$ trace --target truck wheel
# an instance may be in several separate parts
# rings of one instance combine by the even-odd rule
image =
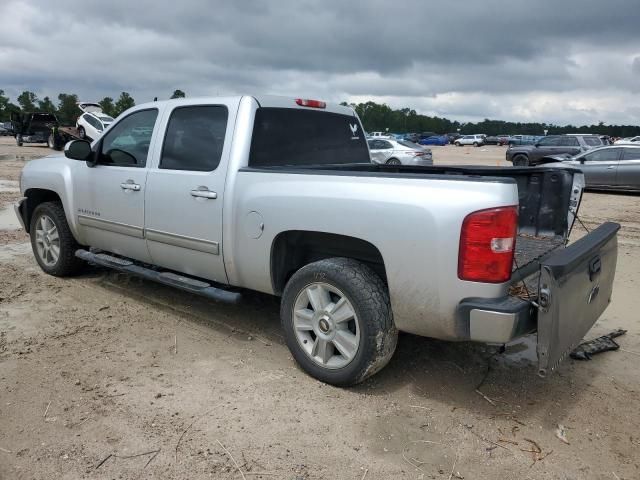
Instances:
[[[516,166],[528,166],[529,164],[527,156],[523,155],[519,154],[521,155],[516,155],[513,159],[513,165]]]
[[[73,275],[81,269],[83,262],[75,256],[75,252],[80,246],[76,241],[69,228],[62,205],[58,202],[46,202],[37,206],[32,216],[30,226],[30,234],[32,249],[37,262],[43,271],[51,275],[61,277]]]
[[[381,369],[389,362],[396,348],[398,334],[394,324],[387,288],[378,275],[365,265],[355,260],[346,258],[330,258],[309,264],[297,271],[286,284],[281,305],[281,319],[287,344],[293,356],[300,366],[310,375],[321,381],[338,386],[349,386],[361,382]]]
[[[390,158],[392,159],[387,160],[386,164],[389,165],[401,165],[401,161],[395,158]]]

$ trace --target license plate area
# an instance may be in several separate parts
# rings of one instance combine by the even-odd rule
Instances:
[[[567,247],[553,254],[541,261],[538,294],[538,371],[541,376],[552,370],[578,345],[606,308],[610,302],[617,261],[617,235],[620,225],[612,222],[607,222]]]

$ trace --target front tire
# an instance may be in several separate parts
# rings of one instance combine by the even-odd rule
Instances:
[[[330,258],[309,264],[297,271],[288,282],[283,294],[281,306],[281,319],[287,344],[294,358],[304,371],[316,379],[337,386],[347,386],[359,383],[379,371],[389,362],[396,348],[398,334],[394,324],[387,288],[377,274],[363,263],[347,258]]]
[[[454,145],[458,147],[462,146],[461,145],[461,143],[459,142],[454,142]]]
[[[390,158],[392,159],[387,160],[386,164],[389,165],[394,165],[396,166],[401,165],[401,161],[395,158]]]
[[[75,251],[81,247],[76,241],[68,225],[62,204],[58,202],[45,202],[36,207],[30,222],[30,234],[32,249],[37,262],[44,272],[51,275],[61,277],[70,276],[79,272],[83,266],[83,262],[75,256]]]
[[[478,147],[480,145],[476,142],[474,142],[473,145],[474,147]]]
[[[529,162],[527,156],[519,154],[520,155],[516,155],[513,159],[513,165],[516,166],[524,167],[529,165]]]

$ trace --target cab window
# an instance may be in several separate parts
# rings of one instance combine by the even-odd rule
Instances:
[[[100,151],[97,162],[101,165],[135,167],[145,167],[152,134],[158,114],[157,109],[149,109],[135,112],[122,119],[103,137],[100,143]]]

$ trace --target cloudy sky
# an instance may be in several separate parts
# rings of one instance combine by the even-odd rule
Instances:
[[[78,93],[82,100],[96,100],[128,90],[138,103],[168,96],[178,87],[191,96],[244,93],[267,93],[354,102],[371,100],[465,121],[487,118],[556,123],[640,124],[640,6],[636,0],[569,0],[441,1],[247,0],[225,1],[201,0],[72,0],[0,0],[0,87],[14,99],[25,88],[54,98],[59,92]]]

